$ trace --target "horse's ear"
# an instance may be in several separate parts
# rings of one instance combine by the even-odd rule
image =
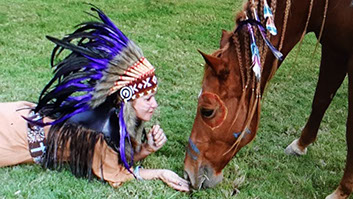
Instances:
[[[222,48],[228,43],[229,39],[232,34],[232,33],[229,32],[223,29],[222,30],[222,34],[220,42],[220,48]]]
[[[222,62],[221,58],[216,57],[211,55],[206,54],[199,50],[198,51],[203,57],[207,65],[210,66],[217,75],[219,74],[219,70],[220,71],[223,64],[223,60]]]

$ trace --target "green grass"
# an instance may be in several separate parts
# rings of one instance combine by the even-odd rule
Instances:
[[[313,59],[313,63],[309,65],[316,40],[311,34],[306,37],[296,64],[294,61],[295,50],[290,54],[273,79],[263,101],[260,127],[255,141],[243,148],[224,170],[225,180],[214,189],[196,191],[192,195],[176,192],[160,181],[127,182],[120,189],[113,189],[107,184],[94,180],[90,181],[73,177],[68,170],[62,172],[46,171],[36,165],[22,165],[0,169],[0,198],[226,198],[230,198],[233,191],[233,183],[242,177],[246,177],[239,187],[240,192],[235,198],[259,198],[263,199],[296,198],[302,199],[311,198],[323,198],[336,188],[343,173],[346,152],[345,139],[345,124],[347,112],[347,80],[338,92],[326,114],[321,126],[317,142],[310,147],[307,155],[302,157],[286,156],[283,151],[290,142],[299,136],[309,114],[317,78],[320,53],[316,53]],[[234,26],[234,15],[241,7],[242,0],[177,0],[100,0],[93,3],[105,11],[130,39],[134,40],[143,50],[146,57],[156,66],[160,84],[157,99],[160,106],[154,122],[160,123],[168,138],[167,144],[158,152],[147,158],[143,164],[145,168],[164,168],[171,169],[182,175],[185,150],[196,110],[197,98],[203,73],[203,61],[196,49],[210,53],[218,48],[221,29],[232,30]],[[89,7],[79,0],[64,1],[44,0],[14,0],[10,1],[0,0],[0,101],[26,100],[35,102],[41,90],[50,78],[49,59],[53,44],[45,39],[45,35],[60,37],[73,30],[73,26],[90,18],[82,11],[87,11]]]

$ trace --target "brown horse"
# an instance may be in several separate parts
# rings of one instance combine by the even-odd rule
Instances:
[[[273,12],[275,24],[277,28],[277,35],[272,36],[268,33],[264,34],[262,24],[268,23],[271,18],[265,18],[262,14],[265,4],[265,0],[249,0],[244,6],[243,10],[237,14],[235,30],[231,32],[223,31],[219,49],[210,55],[200,52],[206,62],[201,92],[198,101],[197,113],[189,140],[185,161],[185,173],[194,189],[213,187],[222,180],[222,170],[241,148],[254,139],[258,128],[260,115],[260,104],[265,87],[283,61],[278,61],[268,46],[272,46],[263,38],[269,38],[270,43],[283,53],[284,59],[295,45],[300,42],[306,33],[314,32],[322,46],[322,54],[319,77],[312,106],[312,111],[300,137],[287,147],[286,152],[290,154],[304,155],[309,144],[315,141],[320,123],[326,110],[347,74],[349,83],[348,90],[349,111],[346,126],[347,150],[347,159],[344,174],[338,187],[328,198],[347,198],[353,189],[353,56],[353,13],[352,0],[267,0]],[[258,60],[252,60],[253,40],[255,40],[258,52]]]

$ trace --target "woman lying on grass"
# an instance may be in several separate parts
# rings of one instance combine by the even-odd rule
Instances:
[[[180,191],[189,191],[188,182],[181,178],[173,171],[162,169],[144,169],[137,166],[133,169],[133,164],[161,148],[168,141],[162,129],[157,124],[146,134],[144,127],[144,122],[149,121],[158,105],[154,97],[157,89],[157,79],[154,72],[154,68],[143,56],[142,51],[117,28],[104,13],[97,8],[91,8],[97,12],[102,22],[87,22],[79,25],[77,30],[60,40],[50,36],[46,37],[57,45],[53,50],[51,63],[54,68],[54,76],[42,91],[37,104],[25,102],[0,103],[0,167],[28,163],[40,163],[44,168],[61,169],[64,163],[69,163],[72,172],[75,176],[91,178],[93,174],[100,179],[108,182],[112,187],[119,187],[124,182],[134,178],[147,180],[160,179],[173,188]],[[60,54],[66,51],[67,56],[55,63]]]

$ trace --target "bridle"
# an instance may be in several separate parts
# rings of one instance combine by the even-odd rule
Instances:
[[[225,155],[234,149],[233,156],[242,139],[245,135],[245,133],[251,133],[249,126],[257,109],[260,108],[260,100],[261,96],[260,85],[260,81],[258,80],[257,79],[255,85],[252,85],[251,90],[251,95],[250,100],[249,107],[251,107],[248,112],[245,125],[239,133],[233,133],[233,134],[236,139],[236,140],[232,146],[232,147],[228,149],[224,154],[223,152],[223,156]],[[189,137],[189,144],[192,150],[196,155],[194,155],[190,150],[188,146],[187,151],[187,152],[193,160],[197,160],[197,158],[200,153],[199,149],[197,147],[192,141]],[[234,34],[241,30],[242,27],[249,24],[258,26],[263,27],[261,23],[257,21],[249,19],[247,20],[241,21],[241,23],[233,33]],[[244,86],[242,90],[242,94],[239,101],[238,106],[238,107],[244,103],[246,94],[249,87],[248,86]],[[235,114],[235,116],[230,126],[228,134],[231,133],[232,130],[236,120],[237,120],[240,112],[240,108],[238,108]]]
[[[232,146],[223,154],[223,156],[227,154],[233,150],[232,156],[233,156],[245,135],[247,133],[251,133],[250,126],[252,121],[255,114],[255,111],[260,109],[260,104],[261,94],[260,83],[261,83],[260,79],[256,77],[255,83],[255,86],[253,83],[251,90],[251,94],[249,104],[249,108],[245,124],[242,129],[241,133],[233,133],[236,140]],[[283,55],[278,51],[275,48],[265,36],[265,29],[259,20],[255,13],[255,19],[248,19],[240,21],[239,25],[233,33],[233,35],[240,31],[246,25],[248,29],[253,41],[252,42],[256,44],[253,33],[252,26],[257,26],[266,44],[270,49],[274,55],[277,59],[282,60]],[[242,95],[241,95],[238,107],[244,103],[248,88],[246,84],[243,88]],[[237,120],[240,112],[240,108],[238,108],[232,123],[229,129],[228,135],[232,130],[236,120]],[[251,49],[252,53],[253,55],[253,49]],[[261,73],[260,76],[261,78]]]
[[[249,104],[249,108],[245,122],[246,121],[242,129],[239,133],[233,133],[236,140],[233,144],[227,151],[223,153],[223,156],[233,151],[232,156],[235,154],[240,143],[244,137],[246,133],[252,133],[249,127],[252,121],[256,111],[260,108],[261,90],[260,83],[261,73],[262,71],[261,66],[256,72],[254,69],[260,60],[258,48],[256,44],[253,26],[257,27],[261,34],[262,38],[273,54],[277,59],[282,60],[283,56],[271,43],[267,38],[266,33],[266,28],[261,24],[256,12],[253,8],[255,19],[246,19],[239,22],[238,26],[233,33],[233,36],[245,27],[246,27],[250,35],[251,41],[251,50],[253,61],[252,67],[254,71],[255,75],[251,77],[253,77],[253,83],[251,87],[251,94]],[[187,152],[193,160],[197,160],[200,151],[189,137],[189,147],[187,147]],[[242,93],[238,105],[238,107],[245,102],[245,97],[249,88],[248,85],[243,85]],[[236,120],[237,120],[240,112],[240,108],[239,107],[236,112],[233,120],[230,126],[228,134],[231,133]],[[190,151],[190,147],[195,154],[195,155]],[[239,66],[243,67],[241,63]],[[254,0],[252,0],[252,1],[254,5]]]
[[[250,126],[252,121],[255,114],[255,111],[260,109],[260,105],[261,93],[260,85],[261,81],[257,76],[256,71],[255,71],[256,80],[255,85],[252,86],[251,91],[251,95],[249,104],[249,108],[245,124],[242,131],[237,134],[233,133],[236,140],[232,146],[223,154],[223,156],[227,154],[232,151],[233,151],[231,155],[233,157],[246,133],[251,133]],[[266,36],[266,28],[261,23],[256,11],[255,7],[252,7],[254,18],[249,20],[247,16],[245,20],[240,21],[238,26],[233,33],[233,35],[237,33],[246,26],[250,35],[252,48],[251,49],[252,57],[257,56],[260,61],[260,57],[253,49],[253,45],[257,49],[253,28],[252,26],[257,27],[266,45],[277,59],[278,60],[283,60],[283,56],[281,52],[276,49],[271,43],[269,39]],[[243,88],[242,96],[241,96],[239,104],[240,105],[242,104],[245,98],[247,88],[247,84]],[[240,108],[238,108],[237,112],[233,120],[230,130],[231,130],[234,124],[237,119],[239,114]],[[253,58],[253,68],[256,66]],[[254,0],[251,0],[253,6],[255,4]],[[262,68],[260,68],[260,78],[261,76]],[[271,19],[266,18],[265,23],[266,25],[266,21]],[[283,41],[284,36],[283,34],[282,39]]]

